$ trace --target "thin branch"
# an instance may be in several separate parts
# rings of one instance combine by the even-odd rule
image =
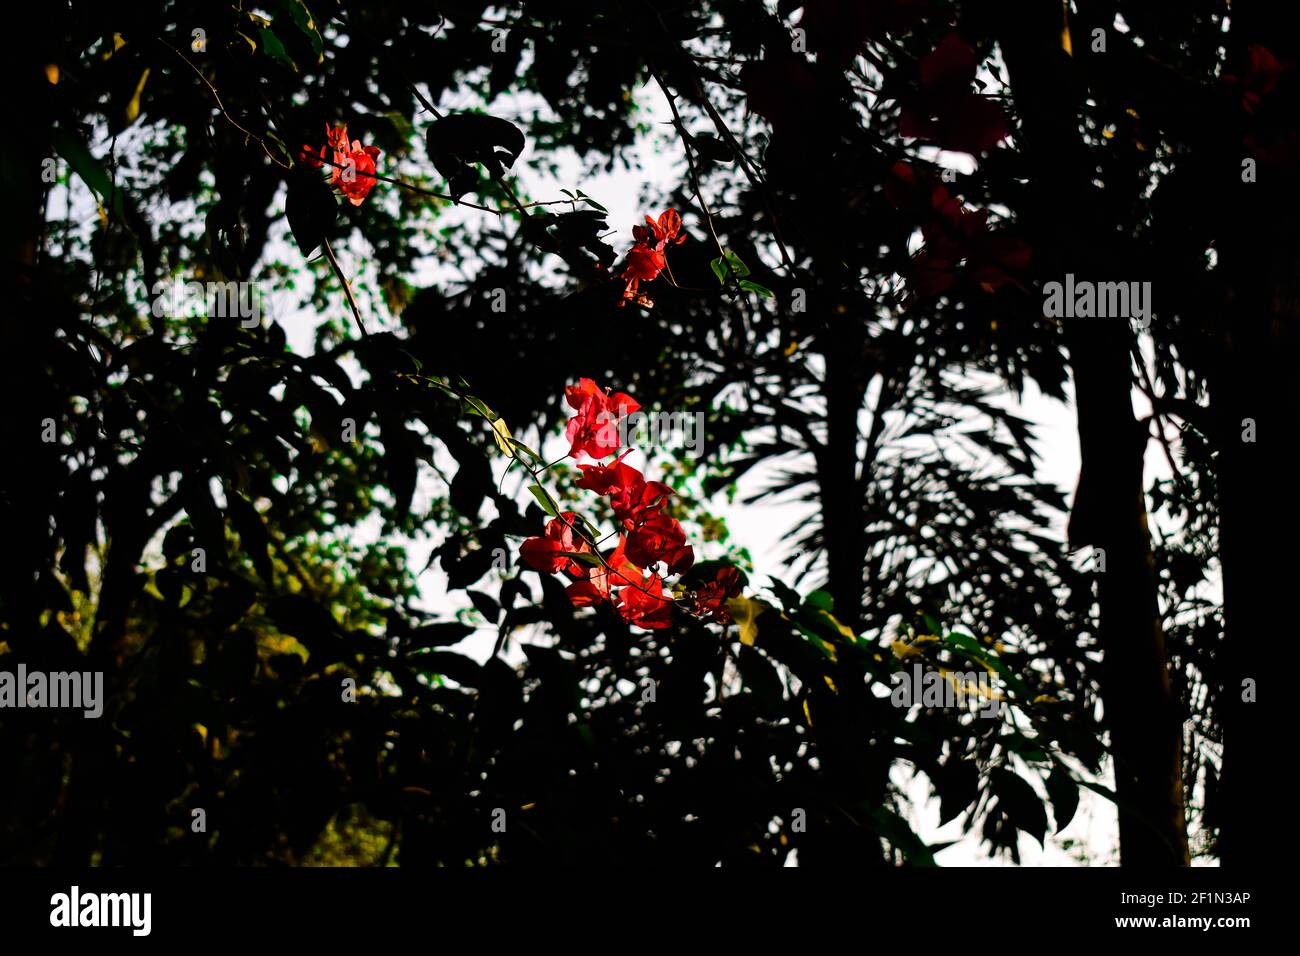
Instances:
[[[216,88],[188,57],[161,37],[155,37],[160,43],[169,49],[188,65],[210,91],[220,113],[231,125],[247,137],[257,141],[272,162],[286,169],[292,167],[280,161],[268,146],[264,138],[250,131],[233,118],[225,107]]]
[[[778,219],[771,202],[766,186],[751,167],[749,158],[740,144],[708,97],[708,93],[699,78],[699,71],[690,54],[681,47],[678,41],[668,28],[659,10],[647,0],[647,5],[655,15],[665,36],[679,55],[681,61],[689,70],[695,89],[704,108],[718,133],[730,146],[738,161],[743,173],[758,194],[770,221],[783,263],[792,276],[795,272],[795,268],[783,238]]]
[[[702,193],[691,147],[688,140],[686,130],[676,104],[676,97],[670,90],[658,70],[651,66],[651,73],[667,100],[671,110],[676,128],[684,150],[696,199],[703,211],[705,220],[720,257],[725,257],[725,252],[718,238],[711,213]]]
[[[368,332],[365,327],[360,311],[351,289],[349,280],[343,272],[333,252],[327,237],[323,242],[323,247],[328,260],[343,287],[347,300],[363,338],[368,337]]]

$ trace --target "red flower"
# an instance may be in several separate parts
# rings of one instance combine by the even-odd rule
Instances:
[[[1300,134],[1291,129],[1283,134],[1246,135],[1243,140],[1243,144],[1252,156],[1263,166],[1290,169],[1300,164]]]
[[[920,61],[920,92],[903,103],[900,119],[900,131],[903,136],[925,139],[949,150],[976,154],[990,149],[1010,133],[1009,125],[1000,105],[969,90],[976,75],[978,62],[970,46],[957,33],[949,33],[934,50]]]
[[[958,267],[964,263],[970,278],[985,292],[993,292],[1007,284],[1023,287],[1014,276],[1027,267],[1032,251],[1029,245],[1011,235],[989,231],[987,210],[969,210],[941,184],[919,175],[910,165],[899,162],[893,167],[891,177],[885,184],[885,194],[895,206],[915,214],[921,219],[925,245],[913,258],[909,285],[914,296],[928,298],[942,294],[956,283]]]
[[[630,528],[647,512],[658,508],[673,492],[667,485],[656,481],[647,482],[641,472],[625,464],[620,459],[610,465],[578,465],[584,476],[576,482],[577,487],[593,491],[602,496],[609,496],[616,518]]]
[[[620,457],[609,464],[582,464],[578,486],[609,498],[619,526],[617,548],[602,556],[576,528],[580,515],[565,511],[547,524],[543,535],[530,537],[519,546],[522,562],[545,573],[563,572],[572,579],[565,592],[574,606],[585,607],[607,602],[632,626],[650,629],[670,627],[676,591],[665,592],[661,573],[677,574],[691,569],[695,556],[680,522],[663,512],[672,491],[665,483],[649,481]],[[607,393],[589,378],[566,388],[566,402],[578,412],[567,427],[574,457],[585,451],[599,458],[620,446],[613,426],[624,416],[640,409],[639,404],[625,393]],[[722,604],[740,590],[740,577],[735,569],[723,569],[694,596],[696,614],[720,621],[728,620]],[[680,218],[666,212],[638,240],[666,243],[680,233]]]
[[[566,591],[575,606],[591,606],[611,599],[615,593],[613,589],[642,582],[643,570],[628,560],[625,554],[625,539],[621,537],[618,546],[599,567],[583,568],[580,573],[582,578],[569,585]]]
[[[315,168],[320,168],[325,160],[327,150],[332,150],[331,185],[337,186],[342,194],[354,205],[361,205],[375,184],[376,161],[381,151],[372,146],[362,146],[359,140],[349,142],[346,125],[331,127],[327,124],[326,145],[321,147],[318,152],[309,144],[304,144],[301,153],[301,159]]]
[[[731,616],[725,606],[727,600],[738,595],[741,590],[740,571],[731,565],[719,569],[714,580],[702,586],[695,594],[693,612],[698,616],[725,623],[731,620]]]
[[[1253,113],[1264,97],[1273,90],[1282,74],[1286,69],[1266,47],[1252,43],[1247,50],[1248,61],[1243,76],[1225,75],[1222,80],[1227,85],[1240,88],[1242,107],[1247,113]]]
[[[635,281],[650,281],[656,278],[666,265],[666,255],[643,242],[637,242],[628,253],[623,278]],[[636,289],[633,284],[631,288]]]
[[[330,127],[327,123],[327,146],[337,153],[348,151],[349,143],[346,124],[336,127]]]
[[[652,573],[646,581],[620,588],[614,603],[619,613],[629,624],[647,629],[657,629],[671,626],[672,599],[665,594],[662,588],[662,581],[657,574]]]
[[[694,562],[693,549],[686,543],[686,536],[680,522],[659,511],[655,511],[643,520],[628,534],[626,549],[628,558],[634,563],[642,567],[650,567],[661,561],[667,565],[669,573],[676,574],[689,569]]]
[[[867,39],[908,30],[924,12],[925,0],[805,0],[799,25],[806,33],[810,51],[816,53],[819,64],[827,63],[841,70],[849,67]]]
[[[536,570],[551,573],[562,571],[576,577],[585,574],[585,567],[564,553],[590,553],[591,549],[587,542],[575,534],[574,529],[578,516],[575,512],[567,511],[549,522],[542,537],[535,536],[527,539],[520,545],[520,555],[524,562]]]
[[[641,472],[627,465],[621,459],[610,465],[579,465],[584,474],[576,486],[610,497],[615,516],[628,532],[626,550],[630,560],[640,567],[648,567],[660,561],[668,565],[670,573],[679,573],[688,569],[694,562],[693,550],[685,544],[686,537],[680,522],[662,513],[662,506],[673,492],[667,485],[656,481],[647,482]]]
[[[667,210],[662,213],[657,221],[646,215],[647,226],[634,226],[632,232],[639,244],[646,244],[661,253],[669,242],[679,244],[685,241],[685,235],[680,233],[682,225],[681,216],[674,210]]]
[[[338,184],[340,190],[353,205],[359,206],[365,199],[375,184],[376,160],[381,151],[372,146],[361,147],[359,141],[354,141],[352,150],[342,170],[335,168],[333,172],[332,181]]]
[[[749,109],[765,118],[771,123],[774,133],[799,130],[810,118],[809,104],[817,99],[819,94],[818,78],[805,58],[780,50],[774,51],[768,50],[762,60],[751,60],[741,69],[741,82],[745,92]]]
[[[625,393],[608,394],[600,389],[592,379],[582,378],[577,386],[566,386],[566,402],[579,413],[569,420],[565,435],[571,444],[569,456],[577,459],[584,452],[593,458],[600,459],[617,452],[621,444],[617,425],[627,415],[639,410],[641,405]]]
[[[681,231],[682,223],[680,215],[674,210],[666,210],[655,221],[648,214],[645,218],[647,226],[634,226],[632,231],[636,242],[627,255],[622,276],[626,284],[620,307],[630,299],[639,301],[638,282],[654,280],[666,266],[665,250],[669,243],[680,244],[687,238]]]

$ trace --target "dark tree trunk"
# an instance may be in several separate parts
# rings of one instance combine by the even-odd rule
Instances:
[[[1216,699],[1223,731],[1223,759],[1215,818],[1219,831],[1218,852],[1225,867],[1257,863],[1276,852],[1263,830],[1274,822],[1259,806],[1267,789],[1265,747],[1271,744],[1263,709],[1279,690],[1266,686],[1266,669],[1291,586],[1286,579],[1292,567],[1283,557],[1300,532],[1300,501],[1285,479],[1293,473],[1300,417],[1300,380],[1295,367],[1300,354],[1300,213],[1294,195],[1296,170],[1260,163],[1258,182],[1234,186],[1220,229],[1220,265],[1230,290],[1231,311],[1226,313],[1210,378],[1211,408],[1216,426],[1221,555],[1224,591],[1225,633]],[[1263,44],[1282,62],[1294,64],[1299,53],[1300,10],[1293,4],[1247,0],[1233,6],[1230,63],[1244,61],[1248,44]],[[1246,699],[1246,681],[1255,682],[1256,703]],[[1241,158],[1230,154],[1231,174]]]
[[[1188,863],[1181,766],[1181,718],[1169,675],[1144,498],[1143,465],[1145,430],[1136,419],[1132,405],[1131,332],[1124,319],[1065,319],[1065,335],[1074,380],[1082,467],[1070,521],[1070,547],[1090,545],[1105,552],[1105,571],[1099,573],[1099,641],[1103,654],[1100,684],[1115,771],[1119,808],[1121,855],[1123,865],[1176,866]],[[1091,211],[1098,208],[1080,135],[1075,61],[1062,49],[1062,5],[1056,0],[1006,6],[1000,36],[1022,125],[1021,136],[1034,175],[1020,217],[1031,237],[1039,277],[1063,281],[1067,272],[1092,281],[1130,280],[1115,232],[1107,232]]]

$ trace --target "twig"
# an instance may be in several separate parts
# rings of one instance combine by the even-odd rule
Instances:
[[[356,323],[364,338],[368,336],[360,311],[351,289],[349,281],[343,272],[334,254],[327,237],[323,241],[323,247],[327,258],[343,287],[349,305],[355,318]]]
[[[675,95],[671,92],[657,69],[651,67],[651,73],[667,100],[671,110],[676,128],[684,150],[696,199],[703,211],[705,220],[720,257],[725,257],[725,251],[717,236],[713,221],[712,215],[702,194],[696,167],[684,124],[677,107]],[[670,270],[669,277],[673,278]],[[675,278],[672,283],[676,285]]]
[[[792,276],[795,272],[795,267],[785,244],[777,217],[771,202],[765,185],[751,168],[748,156],[710,100],[707,92],[699,79],[697,68],[689,53],[684,51],[665,23],[661,14],[655,6],[647,0],[647,5],[655,15],[665,36],[677,51],[682,62],[689,68],[691,77],[704,109],[721,137],[728,142],[744,174],[760,197],[772,226],[773,232],[784,266]]]
[[[158,41],[169,49],[185,62],[208,88],[221,114],[233,126],[247,137],[256,140],[273,163],[287,169],[292,168],[279,160],[269,148],[264,138],[248,130],[232,117],[225,107],[216,88],[198,68],[184,54],[161,37],[155,37]]]
[[[1160,407],[1160,402],[1155,393],[1154,385],[1146,366],[1145,358],[1141,353],[1135,341],[1130,348],[1143,382],[1143,390],[1152,407],[1152,417],[1156,427],[1157,435],[1172,473],[1186,495],[1191,497],[1195,494],[1175,461],[1165,430],[1166,418]]]

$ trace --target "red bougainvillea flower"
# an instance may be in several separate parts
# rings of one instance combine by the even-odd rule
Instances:
[[[565,387],[566,402],[578,412],[569,422],[565,434],[571,445],[569,456],[577,459],[583,452],[596,459],[601,459],[617,452],[620,445],[619,424],[624,417],[639,410],[641,406],[627,394],[619,392],[607,395],[592,379],[582,378],[578,385]]]
[[[374,177],[379,150],[372,146],[364,146],[357,139],[347,146],[346,127],[335,129],[336,139],[343,146],[334,145],[334,166],[331,173],[331,181],[353,205],[359,206],[365,199],[377,181]]]
[[[903,136],[925,139],[946,149],[975,155],[990,149],[1011,133],[1004,111],[997,103],[971,91],[979,63],[971,47],[956,33],[949,33],[934,50],[920,61],[920,91],[903,102],[900,118],[900,131]]]
[[[694,551],[686,542],[685,532],[680,522],[657,510],[641,520],[627,536],[626,552],[629,560],[642,567],[651,567],[660,562],[667,564],[669,574],[677,574],[688,570],[694,563]]]
[[[919,174],[908,164],[899,162],[894,166],[884,188],[886,196],[897,207],[916,216],[920,221],[926,245],[913,258],[909,285],[916,298],[927,298],[939,295],[951,288],[957,280],[959,267],[964,263],[970,279],[982,290],[991,293],[1008,284],[1024,288],[1015,275],[1027,268],[1032,252],[1031,247],[1021,240],[1002,232],[993,232],[988,228],[988,210],[969,210],[941,184]]]
[[[662,513],[662,506],[673,493],[667,485],[656,481],[646,481],[643,473],[619,460],[610,465],[579,465],[584,474],[576,486],[610,497],[615,516],[627,530],[626,555],[637,566],[648,567],[661,561],[668,565],[670,574],[688,570],[694,560],[693,550],[685,543],[686,537],[680,522]]]
[[[349,142],[346,125],[334,127],[326,125],[326,144],[317,150],[309,144],[304,144],[299,158],[314,168],[319,168],[325,163],[327,150],[332,151],[331,182],[354,205],[361,205],[375,185],[376,162],[381,150],[372,146],[363,146],[358,139]]]
[[[361,147],[359,141],[354,141],[349,164],[345,164],[345,170],[334,169],[340,190],[353,205],[360,206],[375,185],[376,160],[380,153],[378,148],[371,146]]]
[[[726,600],[740,592],[741,578],[735,568],[723,568],[694,594],[679,584],[665,591],[664,576],[687,572],[696,559],[680,522],[664,512],[673,490],[661,482],[647,481],[642,473],[623,460],[630,451],[608,464],[582,464],[578,487],[609,498],[618,526],[618,546],[608,554],[601,552],[586,533],[579,530],[580,515],[567,510],[547,523],[543,534],[527,538],[519,547],[522,563],[542,573],[565,573],[571,580],[565,591],[573,605],[580,607],[608,604],[631,626],[654,630],[671,626],[674,605],[709,620],[727,622]],[[626,393],[606,393],[591,379],[584,378],[566,389],[566,402],[577,411],[567,430],[575,457],[584,451],[600,458],[619,447],[616,423],[641,407]],[[667,242],[680,232],[680,220],[673,214],[651,223],[639,241]]]
[[[1250,154],[1263,166],[1284,169],[1292,169],[1300,165],[1300,134],[1294,130],[1288,130],[1279,135],[1248,135],[1243,139],[1243,143]]]
[[[853,61],[867,39],[910,29],[925,12],[926,0],[804,0],[799,27],[805,31],[810,52],[816,53],[819,64],[829,64],[840,70],[846,69]]]
[[[567,511],[547,524],[544,535],[527,538],[520,546],[520,557],[531,568],[550,573],[563,572],[575,577],[584,576],[586,568],[565,553],[591,553],[590,545],[575,533],[574,529],[579,517],[575,512]]]
[[[300,155],[300,159],[308,165],[317,169],[321,168],[325,159],[326,147],[321,145],[318,151],[310,144],[303,144]]]
[[[623,276],[627,284],[625,288],[625,299],[634,297],[639,282],[655,280],[666,265],[666,255],[643,242],[637,242],[629,252],[625,261]]]
[[[611,497],[611,505],[616,517],[627,528],[632,528],[648,512],[658,508],[673,492],[667,485],[657,481],[647,481],[639,470],[625,464],[621,458],[610,465],[578,465],[584,476],[577,481],[577,487],[594,491],[599,495]]]
[[[612,600],[615,593],[614,589],[640,583],[644,572],[626,557],[625,551],[626,539],[621,537],[618,546],[599,567],[583,568],[579,572],[581,579],[574,582],[566,590],[572,603],[576,606],[590,606]]]
[[[662,213],[657,221],[646,215],[646,226],[634,226],[632,231],[635,239],[640,243],[644,243],[662,252],[669,242],[679,244],[685,240],[685,236],[681,234],[682,221],[680,215],[674,210],[667,210]]]
[[[804,57],[793,55],[782,49],[765,51],[762,60],[750,60],[741,70],[741,83],[746,95],[749,109],[767,119],[777,135],[796,132],[804,128],[810,117],[815,115],[809,108],[809,104],[820,96],[818,77]]]
[[[681,232],[682,224],[680,215],[674,210],[665,210],[656,221],[647,214],[645,226],[634,226],[632,231],[636,241],[626,258],[622,277],[626,283],[623,298],[619,303],[622,307],[628,299],[638,301],[638,286],[641,281],[653,281],[666,267],[666,249],[668,244],[681,244],[687,236]]]
[[[671,626],[672,599],[663,592],[661,577],[653,573],[645,581],[621,588],[618,592],[614,603],[619,614],[631,625],[647,629],[659,629]]]
[[[732,618],[725,606],[727,600],[740,594],[741,584],[740,571],[731,565],[719,569],[713,581],[705,584],[696,592],[693,611],[697,616],[708,619],[728,623]]]
[[[1242,108],[1249,113],[1254,113],[1263,98],[1275,88],[1279,79],[1286,69],[1276,58],[1268,48],[1257,44],[1251,44],[1247,50],[1247,63],[1241,75],[1230,74],[1223,77],[1223,81],[1226,85],[1240,89]]]

